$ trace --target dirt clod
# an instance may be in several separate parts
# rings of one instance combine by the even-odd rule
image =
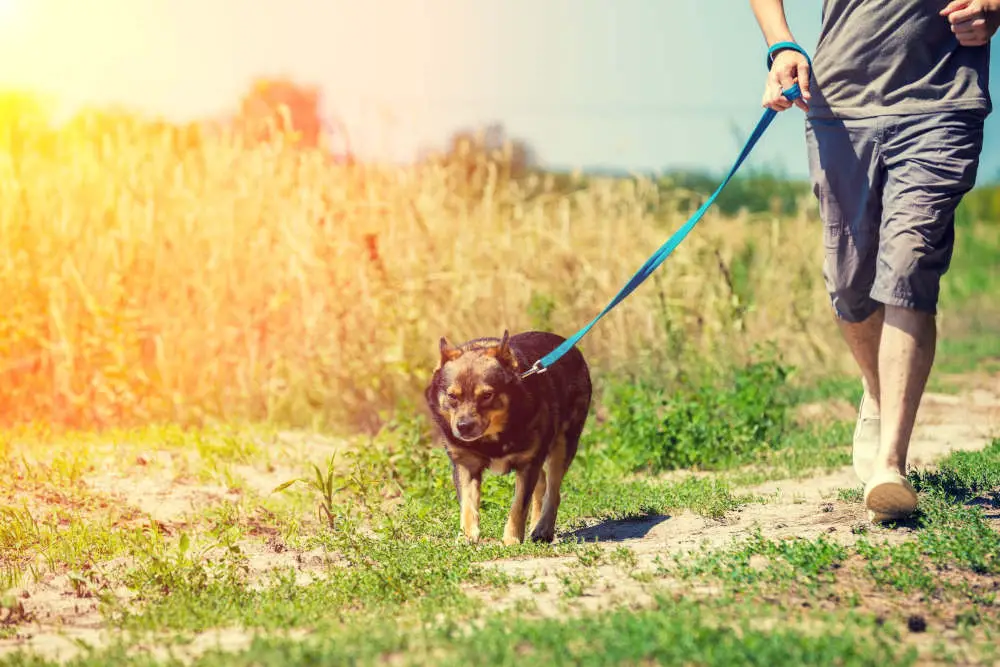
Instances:
[[[925,618],[921,615],[915,614],[909,616],[907,620],[907,626],[910,631],[916,633],[920,633],[925,632],[927,628],[927,624]]]

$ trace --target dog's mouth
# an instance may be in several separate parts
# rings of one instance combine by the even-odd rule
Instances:
[[[476,421],[469,424],[452,423],[452,433],[458,439],[465,442],[472,442],[481,438],[487,430],[488,422],[486,424]]]
[[[457,429],[453,429],[453,435],[460,440],[466,442],[473,442],[481,438],[484,431],[484,429],[476,429],[476,431],[471,433],[467,432],[465,433],[461,432]]]

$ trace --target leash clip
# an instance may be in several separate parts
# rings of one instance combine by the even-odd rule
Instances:
[[[520,376],[522,380],[533,375],[537,374],[541,374],[547,371],[547,369],[541,365],[541,359],[532,366]]]

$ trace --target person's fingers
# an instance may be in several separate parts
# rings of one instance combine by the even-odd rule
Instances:
[[[781,101],[782,101],[786,108],[790,108],[792,101],[783,96],[784,91],[791,89],[796,82],[794,73],[797,69],[793,67],[779,71],[778,79],[780,87],[778,94]]]
[[[956,12],[966,8],[971,4],[971,0],[953,0],[940,11],[938,15],[949,17]]]
[[[972,20],[964,21],[960,23],[952,24],[951,28],[953,33],[957,35],[983,31],[987,22],[981,18],[977,18]]]
[[[974,47],[986,45],[990,40],[984,35],[973,34],[967,37],[959,38],[960,45],[968,47]]]
[[[780,84],[778,80],[778,72],[775,66],[768,74],[765,85],[764,100],[764,106],[776,111],[781,111],[780,102],[781,98],[780,91]]]
[[[809,65],[804,59],[797,64],[796,83],[798,84],[800,95],[794,102],[795,105],[804,111],[808,111],[808,104],[810,96],[809,83]]]
[[[811,98],[810,89],[810,71],[809,64],[803,60],[798,64],[797,73],[797,79],[803,98],[807,101]]]
[[[978,18],[982,18],[983,12],[978,2],[969,2],[964,6],[946,14],[950,23],[955,24]]]
[[[784,111],[791,107],[791,103],[786,100],[783,96],[774,94],[769,92],[766,96],[764,106],[777,112]]]

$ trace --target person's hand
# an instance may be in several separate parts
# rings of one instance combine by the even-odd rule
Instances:
[[[970,47],[986,45],[1000,27],[1000,0],[953,0],[939,13],[950,21],[952,30],[961,45]]]
[[[762,105],[775,111],[780,112],[789,109],[794,103],[785,98],[781,91],[789,89],[796,81],[799,85],[802,96],[793,102],[804,111],[808,111],[809,89],[809,63],[806,57],[800,53],[791,49],[779,50],[774,57],[771,69],[768,75]]]

